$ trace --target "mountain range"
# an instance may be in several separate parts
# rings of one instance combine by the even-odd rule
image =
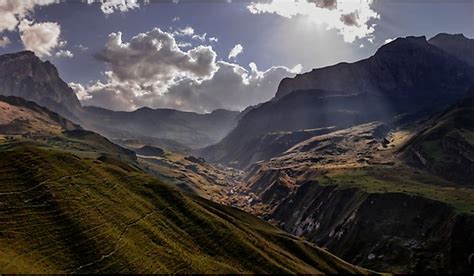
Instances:
[[[35,102],[56,112],[88,129],[98,132],[112,139],[126,143],[130,140],[135,140],[135,144],[139,144],[143,141],[151,141],[157,146],[170,146],[177,150],[181,151],[208,146],[217,142],[225,136],[236,124],[239,112],[223,110],[216,110],[212,113],[202,114],[166,109],[159,109],[141,108],[132,112],[118,112],[96,107],[82,107],[77,97],[71,88],[61,79],[57,70],[49,61],[41,61],[31,50],[12,54],[7,54],[0,57],[0,95],[21,97]]]
[[[461,35],[440,34],[428,40],[424,37],[399,38],[382,46],[372,57],[353,63],[342,63],[318,69],[282,80],[274,98],[240,112],[221,110],[203,114],[167,109],[142,108],[129,112],[82,106],[53,65],[28,51],[0,56],[0,124],[0,199],[0,246],[0,272],[11,273],[157,273],[371,273],[375,271],[398,273],[471,273],[474,269],[474,133],[473,109],[474,105],[474,41]]]
[[[342,63],[332,66],[314,70],[291,79],[282,79],[275,98],[252,109],[244,114],[236,127],[220,142],[203,150],[202,154],[209,160],[226,164],[233,164],[238,167],[243,168],[256,161],[261,150],[245,151],[247,144],[253,144],[268,133],[327,127],[340,128],[377,120],[388,120],[399,114],[422,112],[433,112],[452,103],[464,95],[469,87],[474,84],[474,68],[467,63],[455,58],[449,53],[433,45],[423,37],[407,37],[398,39],[381,47],[372,57],[355,63]],[[465,38],[470,45],[474,44],[472,40]]]

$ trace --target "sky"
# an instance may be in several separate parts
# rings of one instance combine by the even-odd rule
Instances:
[[[74,90],[84,105],[93,105],[115,110],[131,111],[141,107],[170,108],[205,113],[221,108],[237,110],[269,100],[274,96],[281,79],[321,67],[343,62],[353,62],[373,55],[380,46],[397,37],[426,35],[427,39],[439,33],[461,33],[470,38],[474,38],[474,0],[298,0],[269,0],[260,2],[248,0],[208,0],[204,1],[178,0],[101,0],[68,1],[46,0],[0,0],[0,54],[20,51],[25,49],[33,51],[43,60],[49,60],[58,67],[61,76]]]

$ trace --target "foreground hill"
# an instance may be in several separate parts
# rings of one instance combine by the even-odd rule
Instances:
[[[474,82],[474,67],[429,43],[425,37],[398,38],[398,39],[381,47],[373,57],[353,63],[343,63],[314,70],[291,79],[282,80],[274,99],[248,110],[239,121],[237,127],[219,143],[203,150],[202,155],[210,161],[219,162],[243,168],[250,164],[248,160],[258,160],[254,153],[270,151],[266,149],[252,151],[244,150],[269,133],[284,131],[298,131],[332,126],[342,128],[377,120],[387,120],[398,114],[418,112],[422,110],[434,111],[445,107],[463,96],[465,92]]]
[[[0,273],[3,273],[227,273],[365,273],[368,272],[349,264],[307,242],[288,234],[246,213],[196,197],[184,194],[147,174],[139,167],[134,154],[111,143],[100,135],[77,128],[67,130],[62,123],[65,119],[43,122],[42,127],[51,122],[51,127],[26,134],[21,131],[14,133],[2,134],[0,141]],[[8,115],[12,121],[21,117],[48,119],[51,114],[29,102],[21,102],[21,113],[6,101],[2,101],[2,115]],[[8,98],[19,108],[21,100]]]

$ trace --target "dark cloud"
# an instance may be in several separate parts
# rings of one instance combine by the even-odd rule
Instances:
[[[332,9],[336,9],[337,7],[337,1],[335,0],[308,0],[308,2],[313,3],[317,6],[321,8]]]
[[[343,25],[350,26],[359,26],[358,21],[358,17],[359,17],[357,12],[352,12],[350,13],[341,15],[341,21],[345,24]]]

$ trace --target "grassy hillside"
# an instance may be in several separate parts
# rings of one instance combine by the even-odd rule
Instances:
[[[115,272],[140,272],[144,273],[161,272],[271,272],[278,273],[363,272],[324,251],[285,233],[245,213],[201,199],[187,196],[117,159],[95,157],[91,152],[63,150],[58,145],[21,140],[0,144],[0,238],[0,273]]]
[[[286,233],[246,213],[217,204],[195,196],[187,195],[147,174],[140,166],[134,153],[116,145],[98,134],[77,128],[70,129],[62,120],[52,120],[56,114],[46,112],[34,105],[1,101],[4,125],[26,117],[30,118],[21,129],[8,128],[8,133],[0,133],[0,273],[222,273],[304,273],[367,272],[343,261],[325,251]],[[28,130],[35,126],[42,126],[34,131]]]
[[[0,265],[2,273],[115,272],[170,273],[175,272],[246,272],[301,273],[334,272],[363,272],[326,252],[285,233],[245,213],[198,198],[190,198],[131,167],[117,165],[51,148],[41,149],[36,146],[2,144],[0,163]]]

